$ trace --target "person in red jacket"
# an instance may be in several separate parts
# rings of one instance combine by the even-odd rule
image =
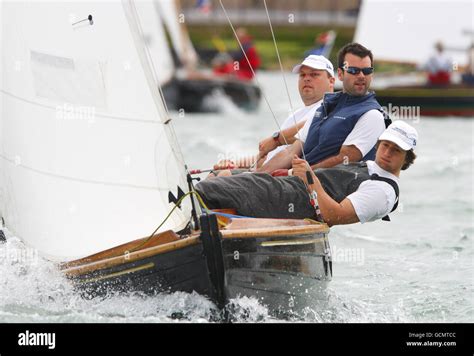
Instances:
[[[252,41],[251,36],[247,32],[245,28],[238,28],[236,31],[237,37],[243,48],[245,55],[242,52],[242,50],[237,51],[233,56],[234,60],[237,62],[234,68],[236,74],[239,79],[249,80],[253,78],[254,74],[260,66],[260,58]]]
[[[236,33],[237,37],[245,53],[245,55],[239,45],[239,49],[229,54],[227,53],[220,53],[213,61],[213,73],[217,75],[230,75],[242,80],[251,80],[254,76],[254,74],[260,66],[260,58],[252,41],[251,37],[244,28],[237,28]]]

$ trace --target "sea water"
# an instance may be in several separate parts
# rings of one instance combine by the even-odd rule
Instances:
[[[473,156],[474,121],[470,118],[447,118],[413,117],[408,120],[419,132],[418,158],[413,166],[401,173],[401,190],[399,207],[391,216],[392,222],[377,222],[334,227],[329,234],[333,257],[333,278],[328,287],[329,304],[322,310],[316,306],[305,313],[303,319],[289,321],[329,322],[474,322],[474,280],[473,241],[474,237]],[[105,298],[87,300],[78,295],[56,266],[28,248],[7,230],[7,243],[0,245],[0,322],[7,322],[214,322],[219,320],[216,306],[206,298],[197,294],[178,293],[147,296],[137,293],[109,295]],[[220,158],[233,158],[256,153],[259,141],[278,129],[277,121],[281,124],[291,110],[302,105],[297,93],[295,76],[285,73],[291,100],[290,104],[281,73],[261,73],[258,80],[263,89],[270,106],[263,99],[259,111],[252,113],[241,112],[219,93],[214,94],[222,112],[215,114],[172,113],[175,131],[188,167],[207,169]],[[267,308],[255,299],[245,297],[234,300],[233,320],[239,322],[273,322],[279,321],[269,315]]]

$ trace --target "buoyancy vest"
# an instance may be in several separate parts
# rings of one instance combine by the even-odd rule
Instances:
[[[386,127],[389,124],[388,119],[385,115],[373,92],[363,96],[354,96],[341,92],[335,93],[326,93],[321,106],[316,112],[309,129],[304,148],[305,157],[309,164],[313,165],[325,159],[338,154],[344,142],[362,115],[371,110],[379,110],[384,116]],[[375,142],[373,147],[362,159],[363,161],[375,159]]]
[[[357,190],[361,183],[367,180],[376,180],[385,182],[390,185],[394,189],[396,196],[395,203],[391,211],[392,212],[397,208],[399,197],[399,188],[397,183],[393,180],[388,178],[382,177],[375,173],[371,175],[369,174],[367,164],[364,162],[358,162],[356,163],[342,164],[329,168],[323,168],[315,170],[316,175],[320,181],[326,193],[332,198],[339,203],[349,195],[353,193]],[[381,220],[390,221],[388,215]]]

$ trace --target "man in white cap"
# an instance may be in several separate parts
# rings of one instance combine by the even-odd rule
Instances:
[[[286,148],[288,144],[292,144],[295,140],[295,136],[308,120],[311,121],[316,111],[321,105],[324,94],[334,90],[335,76],[333,65],[328,59],[323,56],[317,55],[310,55],[300,64],[293,68],[293,73],[299,74],[298,81],[298,87],[300,96],[305,106],[290,114],[280,127],[280,131],[276,131],[270,137],[266,138],[259,143],[259,152],[258,157],[260,161],[258,167],[267,162],[275,155]],[[242,168],[251,166],[256,157],[239,160],[245,162],[233,162],[229,160],[223,160],[213,167],[217,170],[221,167],[231,167]],[[220,176],[230,175],[230,172],[226,171],[219,173]]]
[[[418,140],[418,135],[415,129],[403,121],[395,121],[383,132],[378,141],[375,161],[366,161],[367,174],[365,171],[363,162],[345,166],[338,166],[331,169],[318,170],[316,175],[310,168],[307,162],[297,157],[292,162],[294,175],[302,179],[310,192],[316,192],[321,214],[328,226],[359,222],[364,223],[380,219],[389,220],[388,214],[398,207],[399,187],[399,176],[401,170],[405,170],[413,163],[416,158],[414,151]],[[308,185],[306,170],[312,174],[313,183]],[[350,176],[345,176],[346,172]]]
[[[319,218],[330,226],[345,224],[370,222],[380,219],[389,221],[388,214],[396,209],[398,205],[400,171],[408,168],[416,158],[414,151],[418,138],[417,131],[405,122],[398,120],[390,125],[380,136],[377,145],[375,161],[341,164],[331,168],[323,168],[313,171],[307,162],[295,156],[292,163],[294,176],[280,177],[273,177],[267,174],[244,174],[207,180],[197,184],[196,189],[210,209],[233,208],[240,215],[264,218]],[[312,182],[307,181],[307,174],[311,176]]]
[[[317,109],[321,106],[323,99],[325,93],[332,93],[334,89],[335,78],[333,64],[323,56],[319,55],[308,55],[301,64],[297,65],[293,68],[292,73],[299,74],[298,81],[298,87],[301,98],[305,106],[291,114],[289,116],[280,127],[280,131],[276,131],[272,136],[260,142],[259,147],[259,153],[260,157],[266,156],[265,164],[278,153],[286,148],[288,144],[293,144],[299,137],[298,133],[302,133],[300,130],[308,120],[311,121]]]
[[[338,78],[343,82],[343,88],[341,92],[325,94],[322,105],[317,110],[313,119],[308,121],[298,134],[298,141],[291,145],[289,149],[280,153],[257,171],[279,175],[286,175],[294,155],[302,156],[309,162],[313,169],[333,167],[344,162],[353,162],[373,160],[375,156],[375,146],[377,139],[386,127],[385,119],[382,108],[375,98],[375,93],[369,91],[373,73],[373,56],[370,50],[357,43],[349,43],[338,52]]]

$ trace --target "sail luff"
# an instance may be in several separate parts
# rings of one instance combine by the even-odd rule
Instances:
[[[129,19],[129,23],[131,27],[131,31],[135,34],[135,42],[137,49],[141,55],[142,65],[146,68],[148,73],[147,77],[149,86],[161,114],[160,115],[161,120],[164,125],[164,129],[167,134],[172,151],[179,165],[184,169],[185,165],[184,156],[178,143],[177,138],[172,126],[172,120],[170,117],[162,90],[163,83],[156,78],[160,78],[156,68],[159,63],[155,64],[157,57],[165,53],[153,53],[144,41],[144,36],[142,22],[136,8],[135,4],[131,1],[123,0],[129,10],[125,12],[130,14]],[[168,47],[166,38],[160,34],[155,40],[162,41]],[[161,21],[157,15],[155,20]],[[150,78],[155,78],[155,81],[151,81]],[[162,21],[158,25],[163,26]],[[151,33],[157,34],[150,29]],[[154,11],[149,11],[150,15]],[[142,5],[147,3],[141,2]]]

